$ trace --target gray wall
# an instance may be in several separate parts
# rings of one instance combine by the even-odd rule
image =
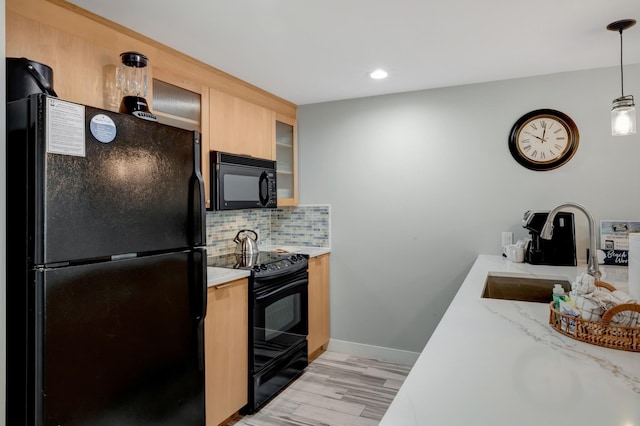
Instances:
[[[332,211],[331,298],[331,338],[340,340],[411,351],[421,351],[462,282],[478,254],[501,254],[501,231],[514,231],[516,239],[528,236],[519,223],[527,209],[548,210],[565,200],[586,204],[597,221],[604,219],[640,219],[640,135],[613,138],[610,133],[610,102],[621,94],[618,67],[521,79],[299,106],[300,203],[330,203]],[[579,149],[571,161],[557,170],[539,173],[523,168],[511,158],[506,141],[513,123],[524,114],[537,108],[556,108],[574,119],[581,135]],[[640,100],[640,65],[625,66],[625,94],[634,94]],[[587,239],[586,220],[576,212],[579,253],[583,258]]]

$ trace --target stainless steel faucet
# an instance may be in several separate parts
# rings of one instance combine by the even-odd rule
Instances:
[[[576,203],[568,202],[559,205],[552,210],[548,215],[541,232],[540,237],[547,240],[551,240],[553,233],[553,224],[555,217],[559,211],[570,207],[575,208],[583,212],[587,216],[589,224],[589,248],[588,273],[593,276],[597,281],[602,276],[598,266],[596,246],[595,223],[592,214],[583,206]]]

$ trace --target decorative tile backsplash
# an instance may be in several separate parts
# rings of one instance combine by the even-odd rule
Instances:
[[[256,209],[225,211],[215,211],[207,212],[206,237],[208,255],[213,255],[229,253],[234,251],[236,245],[232,240],[241,229],[252,229],[258,234],[258,247],[269,245],[290,245],[324,247],[330,247],[330,205],[302,205],[294,207],[283,207],[275,209]]]
[[[281,245],[291,245],[321,247],[330,247],[330,205],[307,205],[303,206],[274,209],[271,215],[271,232],[272,244]]]
[[[250,229],[254,231],[258,234],[258,246],[271,244],[271,212],[267,210],[255,209],[248,209],[246,210],[220,211],[207,212],[207,223],[206,230],[207,252],[208,256],[213,255],[230,253],[234,251],[236,245],[233,240],[237,233],[243,229]]]

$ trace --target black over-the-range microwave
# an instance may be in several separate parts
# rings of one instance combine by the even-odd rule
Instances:
[[[277,202],[276,161],[215,151],[211,151],[210,155],[211,189],[211,197],[213,210],[225,210],[271,208],[277,208]]]

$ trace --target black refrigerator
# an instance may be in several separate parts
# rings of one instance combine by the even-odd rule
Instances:
[[[200,134],[39,94],[7,103],[7,286],[7,425],[103,426],[154,425],[188,426],[205,424],[203,320],[206,312],[206,270],[204,190],[200,167]]]

